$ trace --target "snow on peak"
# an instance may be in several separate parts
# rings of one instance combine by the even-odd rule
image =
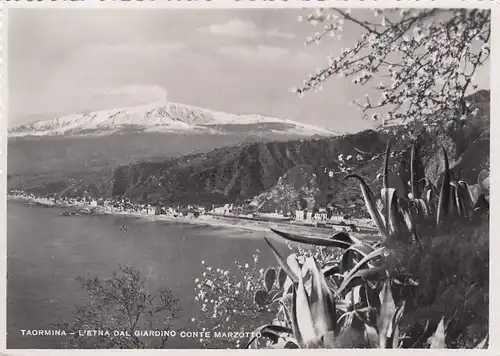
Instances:
[[[330,136],[336,134],[328,130],[291,121],[254,114],[249,115],[232,114],[205,109],[183,104],[164,101],[158,101],[152,103],[122,108],[67,115],[50,120],[36,122],[9,129],[9,137],[33,136],[80,135],[96,135],[109,134],[126,129],[133,129],[141,131],[156,132],[219,132],[229,125],[248,125],[275,124],[272,131],[281,131],[293,134],[316,135]]]

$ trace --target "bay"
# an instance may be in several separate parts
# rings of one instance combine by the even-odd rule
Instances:
[[[189,327],[191,318],[200,316],[199,305],[195,302],[194,279],[201,276],[204,270],[201,260],[216,268],[235,270],[234,259],[244,263],[253,261],[252,255],[258,248],[261,252],[260,264],[264,269],[275,262],[263,239],[272,233],[200,226],[147,220],[133,217],[104,215],[98,216],[61,216],[65,208],[28,207],[25,203],[8,201],[7,218],[7,348],[62,348],[63,336],[21,336],[21,330],[50,329],[53,324],[67,321],[75,307],[85,301],[84,296],[75,279],[77,275],[107,277],[121,265],[129,265],[141,271],[148,279],[148,285],[154,290],[164,286],[170,288],[181,300],[182,313],[174,328],[181,329]],[[199,348],[198,340],[173,338],[166,343],[168,348]]]

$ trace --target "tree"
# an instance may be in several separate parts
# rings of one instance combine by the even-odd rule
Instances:
[[[299,196],[296,202],[297,206],[297,209],[302,211],[303,210],[307,208],[307,201],[302,197],[304,196]]]
[[[411,124],[419,123],[431,129],[443,124],[450,125],[465,120],[470,103],[464,101],[468,91],[477,89],[474,79],[477,68],[485,64],[490,55],[491,11],[480,9],[375,9],[373,17],[367,20],[346,10],[336,9],[319,9],[305,18],[308,22],[316,26],[323,24],[324,28],[307,39],[306,44],[319,43],[328,35],[340,39],[345,21],[353,22],[363,30],[362,35],[352,48],[342,49],[340,57],[328,57],[328,64],[304,81],[302,87],[291,89],[301,95],[310,90],[321,90],[323,84],[333,76],[352,77],[354,84],[371,86],[380,96],[377,100],[367,94],[363,102],[354,101],[367,119],[369,111],[374,112],[372,119],[381,121],[382,125],[392,122]],[[380,117],[378,113],[383,111],[386,116]],[[305,19],[300,15],[299,21]]]
[[[179,301],[169,289],[160,289],[155,295],[148,292],[146,286],[146,279],[142,277],[139,271],[132,268],[119,266],[119,272],[113,272],[111,277],[103,281],[97,277],[86,278],[81,276],[77,276],[77,281],[85,292],[87,299],[87,305],[77,306],[73,314],[73,321],[58,326],[71,335],[67,346],[81,348],[87,346],[98,348],[119,348],[123,349],[142,348],[163,348],[168,338],[171,325],[180,310]],[[108,331],[110,334],[100,335],[81,335],[79,331],[90,331],[93,330]],[[162,335],[157,337],[141,334],[141,331],[155,331]],[[120,335],[114,335],[117,331]]]

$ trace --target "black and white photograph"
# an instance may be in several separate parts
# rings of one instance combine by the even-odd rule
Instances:
[[[339,7],[180,7],[4,6],[4,89],[6,140],[6,349],[488,349],[490,339],[490,86],[492,8],[368,7],[348,8],[349,2],[339,2]]]

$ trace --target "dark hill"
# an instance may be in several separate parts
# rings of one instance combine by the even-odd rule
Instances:
[[[382,158],[380,154],[384,151],[388,138],[392,137],[394,150],[401,153],[392,159],[392,180],[401,182],[397,174],[401,175],[403,181],[408,181],[407,170],[410,143],[407,138],[407,128],[393,127],[387,132],[368,130],[356,134],[320,139],[307,139],[283,142],[261,142],[217,149],[207,152],[159,162],[143,162],[126,165],[104,174],[97,172],[75,175],[72,180],[36,177],[31,181],[24,181],[22,185],[25,190],[49,193],[81,195],[85,193],[93,195],[121,197],[128,197],[135,201],[154,203],[194,203],[205,204],[248,201],[258,197],[254,202],[270,209],[287,207],[299,195],[304,195],[317,206],[330,203],[356,207],[362,204],[357,183],[353,181],[340,182],[344,174],[339,166],[338,155],[362,155],[363,162],[355,165],[355,172],[367,178],[368,183],[375,187],[380,186],[376,175],[381,172]],[[418,140],[427,177],[436,182],[442,169],[442,156],[439,147],[444,145],[450,157],[450,165],[462,178],[474,182],[480,169],[489,168],[490,153],[489,146],[489,118],[490,112],[489,91],[480,91],[468,98],[472,101],[471,110],[478,108],[478,116],[471,116],[458,127],[441,129],[437,136],[422,130]],[[283,201],[284,190],[295,190],[289,194],[288,201]],[[334,172],[330,178],[328,171]]]

